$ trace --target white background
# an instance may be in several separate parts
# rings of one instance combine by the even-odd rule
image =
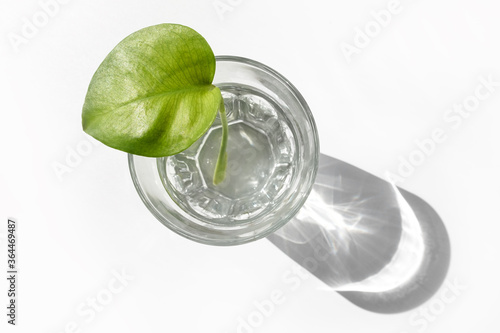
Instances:
[[[45,11],[38,1],[1,0],[0,9],[0,152],[0,227],[1,271],[6,272],[6,221],[9,216],[18,219],[19,290],[18,327],[6,325],[7,283],[0,275],[1,332],[237,332],[238,323],[253,316],[255,325],[247,332],[500,332],[498,319],[500,232],[500,162],[498,144],[500,140],[500,85],[496,87],[459,125],[444,118],[454,105],[473,100],[481,77],[500,83],[499,8],[497,0],[401,0],[385,26],[378,31],[372,13],[392,6],[390,1],[181,0],[61,1]],[[217,55],[228,54],[251,58],[273,67],[296,85],[310,105],[318,126],[322,152],[353,164],[382,178],[387,172],[397,175],[402,160],[419,154],[416,140],[428,139],[436,128],[444,131],[447,139],[421,160],[413,171],[401,178],[398,185],[424,198],[438,211],[448,230],[452,248],[452,258],[447,281],[463,286],[448,303],[441,298],[446,286],[420,308],[394,315],[381,315],[360,309],[312,277],[295,273],[293,262],[265,239],[246,245],[227,248],[210,247],[183,239],[162,226],[145,208],[131,183],[125,154],[106,147],[85,135],[81,128],[81,109],[90,78],[107,53],[124,37],[140,28],[164,22],[179,23],[192,27],[205,37]],[[257,303],[272,299],[271,294],[281,295],[272,312],[259,316]],[[358,29],[369,28],[372,36],[361,45]],[[34,20],[40,27],[23,37],[23,27]],[[349,58],[341,51],[347,44],[359,48]],[[119,284],[114,275],[124,272],[131,279]],[[88,302],[97,296],[101,303],[94,311]],[[68,167],[63,174],[54,170],[61,165]],[[12,41],[16,38],[25,38],[21,44]]]

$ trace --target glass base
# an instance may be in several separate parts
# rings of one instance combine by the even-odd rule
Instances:
[[[219,118],[205,135],[188,149],[176,155],[159,159],[158,166],[163,183],[170,196],[185,211],[203,220],[221,223],[248,223],[264,214],[275,205],[279,205],[285,190],[289,188],[293,169],[297,163],[295,134],[288,123],[283,110],[268,97],[248,87],[221,87],[228,117],[229,129],[227,152],[228,160],[225,180],[217,185],[213,185],[213,175],[220,146],[222,130]]]

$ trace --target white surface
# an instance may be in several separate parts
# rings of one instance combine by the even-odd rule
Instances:
[[[237,332],[239,318],[257,320],[248,332],[494,332],[500,330],[497,318],[500,244],[499,201],[500,85],[455,129],[443,117],[453,105],[473,96],[482,76],[500,82],[499,7],[495,0],[402,1],[387,26],[348,62],[341,49],[342,42],[353,44],[357,26],[363,30],[373,19],[370,12],[393,6],[390,1],[265,1],[261,0],[153,1],[66,1],[38,32],[16,51],[9,39],[10,33],[21,34],[24,19],[31,20],[43,10],[37,1],[3,0],[0,6],[0,82],[2,105],[0,116],[0,147],[2,154],[0,169],[0,236],[4,236],[7,216],[19,220],[19,301],[18,326],[9,327],[2,309],[1,332]],[[397,172],[401,156],[406,158],[418,148],[415,141],[429,138],[434,130],[440,127],[447,137],[400,185],[428,201],[442,217],[451,238],[452,258],[447,282],[467,286],[454,291],[445,285],[429,302],[414,310],[396,315],[382,315],[359,309],[314,278],[292,271],[295,264],[266,240],[231,248],[208,247],[185,240],[166,229],[144,207],[130,181],[125,154],[96,143],[81,160],[69,154],[93,141],[81,131],[81,108],[90,78],[107,53],[124,37],[140,28],[163,22],[179,23],[193,27],[207,39],[216,54],[229,54],[252,58],[273,67],[296,85],[311,106],[319,129],[322,152],[351,163],[379,176]],[[279,303],[266,315],[258,315],[255,303],[273,299]],[[97,296],[108,303],[95,312],[85,303]],[[73,163],[59,179],[54,169],[54,163],[66,164],[69,157]],[[1,272],[6,272],[5,236],[0,239]],[[123,269],[135,279],[119,284],[113,276]],[[0,304],[5,304],[7,285],[2,277]],[[214,5],[223,3],[227,11],[220,16]]]

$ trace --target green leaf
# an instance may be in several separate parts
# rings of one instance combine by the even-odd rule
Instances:
[[[220,90],[212,84],[215,71],[215,57],[210,47],[204,38],[192,29],[181,25],[171,24],[161,24],[142,29],[130,35],[123,40],[112,50],[99,67],[91,80],[83,108],[82,121],[84,131],[98,140],[111,147],[133,154],[154,157],[173,155],[186,149],[206,132],[213,122],[222,98]]]

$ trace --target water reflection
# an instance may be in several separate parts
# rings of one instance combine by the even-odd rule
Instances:
[[[345,297],[359,306],[375,312],[398,312],[414,308],[432,296],[442,283],[448,270],[450,252],[448,236],[440,218],[430,206],[418,197],[351,165],[321,154],[317,179],[311,194],[303,208],[295,218],[267,239],[325,283],[331,289],[338,291]]]

